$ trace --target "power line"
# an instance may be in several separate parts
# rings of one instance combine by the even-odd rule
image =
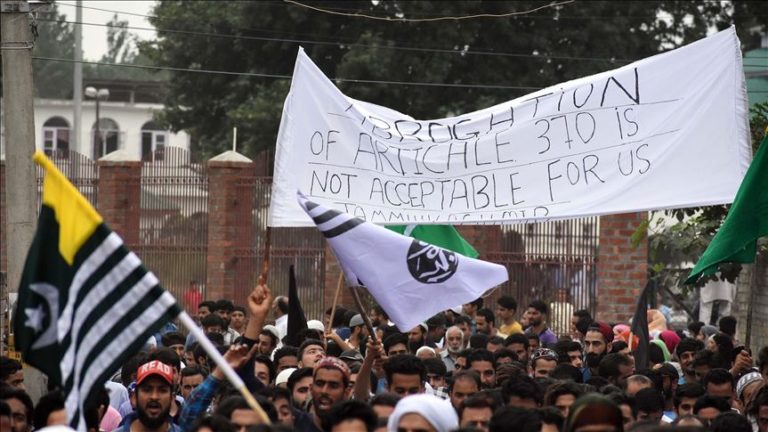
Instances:
[[[290,75],[271,74],[250,72],[241,72],[201,69],[182,68],[174,67],[141,65],[104,62],[86,61],[87,60],[77,61],[73,59],[33,56],[34,60],[87,64],[99,66],[109,66],[151,70],[162,70],[178,72],[183,72],[226,75],[235,76],[245,76],[278,79],[292,79]],[[440,83],[373,80],[339,78],[329,78],[331,81],[361,84],[386,84],[410,86],[442,87],[459,88],[503,89],[504,90],[522,90],[533,91],[541,89],[541,87],[514,86],[476,84],[464,84]]]
[[[38,21],[53,22],[60,22],[90,26],[149,31],[160,33],[169,33],[196,36],[216,37],[240,40],[254,40],[274,42],[282,42],[312,45],[337,46],[367,48],[386,49],[419,52],[428,52],[465,55],[476,55],[496,57],[530,58],[541,60],[562,60],[606,62],[619,64],[632,62],[634,60],[570,56],[564,56],[542,55],[484,51],[428,48],[398,46],[394,45],[375,45],[356,43],[346,43],[331,41],[318,41],[301,39],[238,35],[161,28],[155,28],[131,26],[119,26],[108,24],[38,18]]]
[[[284,0],[284,2],[302,7],[318,12],[334,15],[356,18],[364,18],[368,19],[392,22],[427,22],[450,21],[456,21],[468,19],[487,18],[498,18],[522,16],[546,9],[573,3],[576,0],[567,0],[560,2],[555,2],[532,9],[524,11],[493,14],[486,13],[462,16],[443,16],[428,18],[420,18],[390,17],[385,17],[365,14],[357,12],[351,13],[340,12],[332,9],[321,8],[305,4],[295,0]]]

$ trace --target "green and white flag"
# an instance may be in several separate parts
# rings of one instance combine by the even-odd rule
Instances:
[[[140,259],[123,245],[122,239],[108,228],[94,208],[50,161],[38,150],[33,159],[45,169],[42,204],[36,233],[28,254],[19,289],[19,298],[14,314],[15,344],[24,361],[45,373],[53,383],[62,386],[66,399],[65,404],[71,427],[85,432],[84,406],[96,397],[104,382],[164,324],[182,312],[173,296],[163,289],[155,276],[144,268]]]
[[[458,232],[453,225],[396,225],[385,227],[389,229],[405,236],[414,238],[455,252],[471,258],[477,258],[479,254]]]

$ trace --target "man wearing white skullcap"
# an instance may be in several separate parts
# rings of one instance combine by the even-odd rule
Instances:
[[[388,432],[424,430],[431,432],[447,432],[459,427],[458,417],[450,402],[429,394],[416,394],[404,398],[398,402],[393,412],[389,417],[387,427]]]

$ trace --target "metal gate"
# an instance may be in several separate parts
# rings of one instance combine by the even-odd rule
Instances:
[[[502,295],[512,295],[518,300],[518,314],[520,317],[532,300],[543,300],[550,308],[549,323],[557,335],[569,333],[571,316],[575,310],[586,309],[594,316],[596,309],[595,295],[597,282],[597,258],[599,238],[599,217],[585,218],[520,225],[502,225],[502,250],[489,253],[482,258],[507,266],[509,273],[509,281],[485,299],[486,306],[494,310],[496,299]]]
[[[170,146],[155,152],[151,161],[144,162],[142,167],[140,201],[140,233],[138,245],[129,245],[141,258],[147,268],[156,274],[163,285],[192,313],[196,311],[197,303],[198,297],[193,291],[198,291],[205,299],[208,223],[208,180],[205,164],[190,163],[190,152],[182,148]]]

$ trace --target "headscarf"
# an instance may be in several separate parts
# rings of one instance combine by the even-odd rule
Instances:
[[[659,337],[662,341],[663,340],[670,353],[675,352],[675,348],[680,341],[680,337],[674,331],[670,330],[662,331]]]
[[[388,419],[387,428],[387,432],[397,432],[400,420],[404,415],[411,414],[417,414],[422,417],[435,428],[437,432],[448,432],[459,427],[459,421],[455,410],[449,401],[440,398],[429,394],[418,394],[405,397],[398,402],[394,410]]]
[[[613,402],[605,396],[596,394],[590,394],[577,399],[571,407],[569,413],[564,430],[564,432],[575,432],[578,428],[590,425],[607,424],[611,425],[615,427],[616,432],[623,432],[623,418],[620,408]]]

